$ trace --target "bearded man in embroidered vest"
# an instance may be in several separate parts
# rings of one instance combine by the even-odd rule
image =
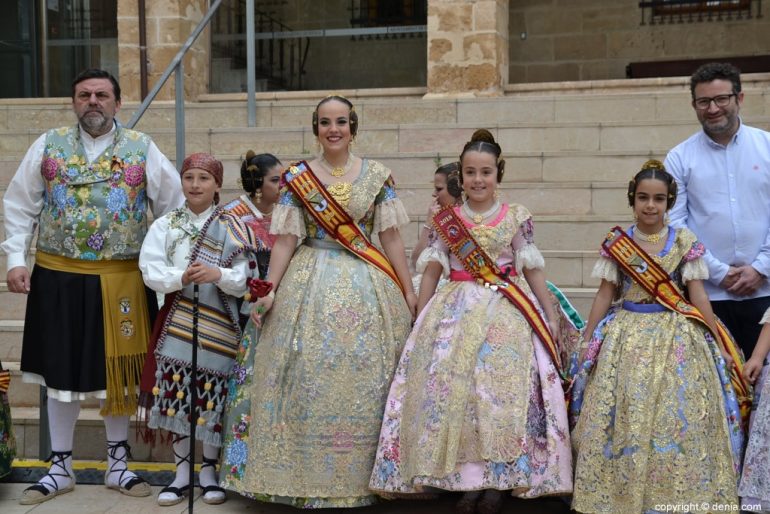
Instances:
[[[8,187],[4,200],[6,240],[0,245],[7,255],[9,291],[28,294],[21,362],[23,380],[48,387],[48,413],[51,429],[52,463],[49,473],[23,493],[20,504],[36,504],[73,490],[75,482],[72,466],[72,440],[81,400],[90,397],[100,398],[107,436],[108,467],[104,485],[131,496],[146,496],[152,493],[148,484],[127,469],[129,416],[137,410],[136,392],[149,336],[149,310],[157,311],[156,299],[145,290],[137,260],[147,228],[148,205],[156,217],[180,205],[184,200],[175,168],[146,134],[121,127],[114,118],[121,105],[120,87],[116,79],[106,71],[93,69],[82,72],[73,82],[72,104],[79,123],[46,132],[33,143]],[[34,269],[30,275],[26,260],[36,226],[38,230]]]

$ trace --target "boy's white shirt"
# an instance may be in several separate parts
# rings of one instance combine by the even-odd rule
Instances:
[[[170,229],[168,214],[156,220],[151,226],[145,238],[139,257],[139,265],[145,284],[158,293],[170,293],[183,289],[182,276],[189,264],[189,258],[192,240],[186,232],[176,229]],[[246,279],[249,275],[248,258],[243,254],[236,256],[230,268],[219,268],[222,278],[215,284],[226,294],[237,297],[243,296],[247,291]],[[195,226],[201,229],[216,207],[212,205],[209,209],[197,215],[187,209]],[[176,241],[175,251],[170,257],[168,249],[170,241]]]

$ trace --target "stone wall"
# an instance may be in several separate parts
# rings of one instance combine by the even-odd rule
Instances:
[[[152,89],[167,67],[204,15],[208,7],[207,0],[146,0],[146,19],[148,91]],[[118,38],[121,88],[124,100],[140,100],[140,65],[138,0],[118,0]],[[185,86],[185,99],[195,100],[199,94],[208,93],[209,73],[209,30],[207,27],[184,58]],[[156,98],[162,100],[173,100],[175,95],[173,73]]]
[[[428,90],[431,95],[448,95],[469,94],[481,96],[501,94],[508,77],[508,0],[428,0]]]
[[[625,67],[630,62],[758,55],[770,53],[770,17],[723,21],[641,25],[642,15],[637,0],[511,0],[509,16],[510,40],[510,83],[614,79],[625,78]]]

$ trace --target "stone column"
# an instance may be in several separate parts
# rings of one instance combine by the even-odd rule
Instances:
[[[509,0],[428,0],[428,61],[427,80],[428,96],[450,97],[455,96],[497,96],[503,94],[503,87],[508,81],[509,39],[508,28]]]
[[[207,0],[145,0],[147,49],[148,91],[152,89],[168,65],[207,11],[208,4]],[[123,101],[139,101],[141,96],[138,0],[118,0],[118,34],[120,81]],[[184,58],[185,86],[185,98],[190,101],[195,101],[198,95],[208,92],[209,76],[210,28],[206,28]],[[173,74],[155,98],[161,100],[173,100],[175,95]]]

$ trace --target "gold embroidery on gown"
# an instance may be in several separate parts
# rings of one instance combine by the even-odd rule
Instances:
[[[529,498],[546,495],[569,494],[572,489],[572,461],[564,396],[558,374],[544,348],[518,310],[501,294],[470,280],[449,282],[436,293],[417,322],[405,346],[388,396],[370,488],[387,493],[415,493],[431,487],[455,491],[490,489],[510,491],[512,495]],[[542,257],[535,247],[531,216],[524,206],[510,205],[496,226],[474,226],[469,229],[474,237],[484,242],[484,248],[502,269],[519,269],[519,264],[533,270],[542,267]],[[435,250],[432,260],[440,261],[448,252],[446,245],[435,239],[429,248]],[[510,278],[537,302],[522,274]],[[453,271],[462,271],[460,263],[454,257],[448,260]]]
[[[401,349],[410,329],[411,318],[399,288],[386,275],[345,250],[327,246],[316,248],[303,244],[296,251],[277,291],[274,306],[267,318],[255,349],[253,384],[250,391],[252,405],[248,463],[243,480],[243,494],[304,507],[337,507],[366,505],[374,501],[368,482],[376,450],[385,398]],[[372,230],[377,198],[385,202],[398,199],[388,190],[390,170],[375,161],[365,161],[366,167],[353,183],[347,199],[335,196],[369,234]],[[303,213],[309,238],[318,239],[323,235],[308,214]]]
[[[585,390],[582,410],[572,436],[576,466],[572,509],[582,513],[640,513],[652,509],[655,505],[732,504],[737,502],[737,487],[720,379],[715,363],[718,358],[718,350],[701,325],[673,312],[640,313],[619,309],[615,318],[604,326],[602,348]],[[682,288],[679,278],[684,258],[696,240],[692,233],[683,229],[678,231],[670,251],[659,259],[661,265]],[[624,277],[624,299],[636,303],[654,303],[653,299],[637,284]]]

